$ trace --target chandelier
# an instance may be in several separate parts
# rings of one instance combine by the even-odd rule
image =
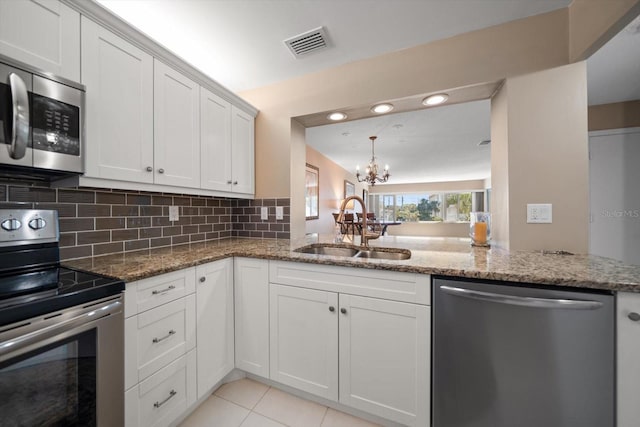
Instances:
[[[378,168],[377,159],[375,155],[374,147],[374,143],[377,138],[376,136],[372,136],[368,138],[371,140],[372,148],[372,156],[370,161],[367,167],[366,166],[364,177],[361,177],[359,166],[357,166],[356,171],[356,175],[358,182],[365,182],[372,186],[376,184],[376,182],[386,182],[390,176],[389,171],[389,166],[385,164],[385,166],[382,176],[378,176]]]

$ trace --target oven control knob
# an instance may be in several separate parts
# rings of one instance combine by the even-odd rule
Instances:
[[[20,228],[21,226],[22,225],[20,221],[14,218],[10,218],[3,221],[2,220],[1,226],[4,230],[9,231],[14,231]]]
[[[42,218],[38,217],[30,220],[28,225],[31,229],[35,230],[39,230],[45,227],[46,225],[46,221]]]

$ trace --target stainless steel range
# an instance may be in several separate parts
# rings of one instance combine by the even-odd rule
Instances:
[[[0,426],[120,426],[124,424],[124,337],[123,298],[124,282],[92,273],[60,266],[58,243],[59,237],[57,212],[48,210],[0,210]]]

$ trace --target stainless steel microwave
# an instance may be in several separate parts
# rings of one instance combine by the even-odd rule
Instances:
[[[9,178],[53,180],[74,174],[84,173],[84,109],[85,89],[83,85],[53,75],[0,55],[0,143],[0,176]]]

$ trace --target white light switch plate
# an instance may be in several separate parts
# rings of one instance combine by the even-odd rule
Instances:
[[[261,220],[267,220],[268,218],[268,207],[261,207]]]
[[[177,206],[169,206],[169,220],[172,221],[178,221],[179,219],[179,207]]]
[[[280,206],[275,208],[276,212],[276,220],[282,220],[283,218],[283,207]]]
[[[552,223],[552,204],[527,204],[527,223]]]

